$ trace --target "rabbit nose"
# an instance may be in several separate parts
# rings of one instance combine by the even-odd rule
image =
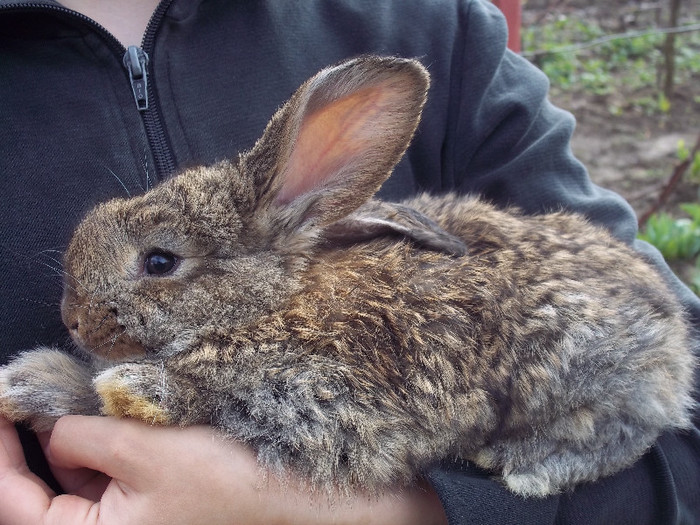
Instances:
[[[69,331],[74,332],[78,330],[80,325],[79,317],[77,312],[77,308],[73,305],[64,300],[61,306],[61,314],[63,323]]]
[[[74,305],[68,305],[65,301],[62,305],[61,310],[62,320],[64,325],[68,330],[71,337],[79,346],[83,346],[83,341],[81,336],[81,332],[84,324],[81,320],[78,312],[79,308]]]
[[[147,350],[138,341],[128,334],[126,328],[120,323],[117,309],[109,305],[101,304],[90,304],[84,305],[72,303],[74,304],[64,305],[64,322],[69,330],[72,339],[78,346],[89,353],[111,360],[117,360],[143,356]]]

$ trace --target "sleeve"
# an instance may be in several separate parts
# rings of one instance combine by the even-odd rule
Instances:
[[[525,60],[506,50],[506,25],[498,10],[489,3],[476,0],[470,3],[451,71],[449,139],[445,147],[446,161],[442,184],[462,192],[477,193],[500,205],[515,205],[529,214],[564,209],[582,213],[592,221],[608,228],[619,238],[637,248],[641,254],[657,266],[679,295],[695,325],[700,324],[700,301],[672,274],[655,248],[636,240],[637,222],[633,210],[620,196],[592,184],[585,168],[571,153],[570,142],[576,122],[570,114],[553,106],[547,99],[549,85],[545,76]],[[497,481],[467,463],[446,463],[432,470],[428,477],[442,500],[450,524],[610,524],[700,523],[700,432],[697,426],[687,433],[663,435],[646,455],[629,469],[595,483],[581,485],[572,492],[544,499],[524,500],[512,495]]]

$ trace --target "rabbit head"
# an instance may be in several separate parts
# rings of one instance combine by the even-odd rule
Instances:
[[[359,211],[378,189],[405,151],[418,123],[429,83],[427,72],[417,61],[396,58],[362,57],[325,69],[307,81],[273,117],[253,149],[233,161],[187,170],[140,197],[113,200],[96,207],[77,228],[65,256],[66,283],[62,305],[62,317],[76,343],[86,351],[113,360],[147,354],[170,354],[184,350],[200,333],[243,325],[273,309],[298,286],[296,277],[327,230],[333,230],[332,238],[359,236],[357,232],[394,230],[406,236],[406,227],[386,217]],[[364,228],[371,223],[382,224],[380,228]]]

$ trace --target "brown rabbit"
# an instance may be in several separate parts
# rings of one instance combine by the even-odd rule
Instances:
[[[253,149],[236,160],[186,171],[142,196],[110,201],[96,208],[77,229],[65,256],[66,283],[62,309],[63,320],[88,360],[47,348],[26,352],[0,371],[0,411],[44,430],[63,414],[104,414],[137,418],[153,424],[210,424],[255,447],[261,464],[281,473],[291,470],[317,484],[379,491],[390,485],[408,484],[439,459],[458,455],[498,474],[513,491],[526,496],[544,496],[620,470],[644,453],[664,429],[688,427],[694,359],[683,310],[655,271],[627,247],[581,218],[564,212],[534,217],[496,208],[469,196],[423,196],[398,205],[370,199],[405,151],[417,125],[428,87],[428,74],[417,61],[364,56],[324,70],[306,82],[276,114]]]

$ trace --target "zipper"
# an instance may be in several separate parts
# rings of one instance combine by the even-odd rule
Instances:
[[[143,68],[145,81],[144,85],[147,109],[140,110],[143,120],[146,133],[154,160],[157,178],[162,180],[174,174],[176,170],[174,155],[163,124],[163,117],[157,99],[154,83],[148,81],[148,77],[152,72],[156,34],[167,10],[171,4],[173,0],[160,0],[146,27],[141,45],[141,49],[147,57]]]
[[[92,28],[103,37],[109,49],[122,61],[137,108],[142,118],[146,136],[154,161],[157,179],[164,179],[174,174],[176,167],[173,153],[163,125],[163,120],[153,83],[148,81],[152,71],[150,56],[155,46],[155,39],[158,28],[172,0],[161,0],[148,23],[142,42],[142,47],[131,46],[127,49],[104,27],[87,16],[58,4],[31,2],[0,6],[0,12],[23,11],[27,9],[43,10],[79,20]]]
[[[128,72],[132,90],[138,111],[144,111],[149,108],[148,89],[148,76],[146,67],[148,63],[149,59],[148,55],[139,47],[131,45],[127,49],[123,57],[123,63]]]

